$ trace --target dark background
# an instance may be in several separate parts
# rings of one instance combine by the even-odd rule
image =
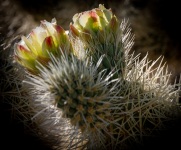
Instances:
[[[6,91],[10,90],[10,87],[4,87],[5,81],[7,77],[2,68],[6,62],[6,57],[14,43],[14,42],[19,40],[21,35],[27,35],[31,30],[33,28],[39,25],[40,20],[52,21],[50,20],[55,17],[57,19],[57,23],[67,30],[72,19],[72,16],[76,13],[98,7],[99,3],[104,4],[106,8],[112,8],[113,11],[119,19],[125,18],[129,18],[130,25],[135,36],[135,43],[132,49],[136,54],[140,53],[143,57],[148,51],[149,55],[149,58],[153,60],[157,58],[161,55],[163,55],[168,65],[168,69],[172,72],[171,84],[174,82],[175,77],[179,77],[181,70],[181,44],[180,40],[181,30],[180,16],[181,12],[180,6],[178,1],[174,0],[128,0],[124,1],[122,0],[118,1],[114,0],[96,0],[98,1],[86,0],[75,1],[67,0],[66,1],[60,0],[0,0],[0,46],[1,50],[0,63],[0,81],[1,85],[0,90],[0,99],[1,97],[0,108],[0,149],[5,150],[17,149],[20,150],[32,150],[41,149],[46,150],[50,149],[44,142],[28,132],[24,130],[24,126],[13,116],[12,112],[11,105],[4,103],[4,99],[6,99]],[[176,149],[180,146],[181,134],[181,123],[179,119],[169,125],[168,129],[163,131],[160,136],[152,138],[145,139],[145,143],[141,148],[136,144],[134,149],[166,149],[164,148]]]

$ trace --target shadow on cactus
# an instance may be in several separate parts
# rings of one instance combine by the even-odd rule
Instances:
[[[21,41],[15,45],[15,58],[16,62],[25,68],[26,73],[22,81],[23,85],[22,88],[27,91],[27,95],[25,103],[33,111],[26,112],[41,130],[43,135],[49,140],[49,137],[53,138],[51,145],[53,149],[106,149],[129,148],[129,142],[141,141],[143,136],[147,136],[151,135],[153,131],[159,129],[164,125],[164,121],[180,116],[180,109],[178,101],[180,89],[180,83],[171,85],[169,82],[170,75],[162,61],[161,57],[154,61],[149,61],[146,55],[141,61],[138,55],[134,57],[134,53],[130,54],[130,50],[133,44],[133,36],[126,20],[119,21],[110,9],[106,9],[103,5],[99,5],[99,7],[91,10],[74,15],[69,32],[63,30],[54,20],[50,23],[44,20],[39,28],[38,26],[27,38],[23,36]]]

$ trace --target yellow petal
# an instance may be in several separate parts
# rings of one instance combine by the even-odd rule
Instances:
[[[21,37],[22,39],[25,43],[29,50],[32,51],[35,55],[39,55],[38,54],[35,48],[29,40],[24,36]]]
[[[49,57],[48,52],[48,51],[51,52],[55,54],[56,49],[55,46],[52,36],[49,36],[45,38],[43,43],[42,44],[42,50],[43,56]]]

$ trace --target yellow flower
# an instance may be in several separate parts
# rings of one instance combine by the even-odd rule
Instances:
[[[15,44],[14,48],[15,52],[15,60],[20,64],[25,67],[28,71],[34,74],[38,74],[39,72],[37,66],[39,63],[45,66],[50,60],[49,52],[50,53],[51,53],[56,57],[58,57],[62,54],[60,53],[66,51],[70,52],[71,50],[71,45],[69,39],[69,38],[66,32],[62,27],[57,25],[55,19],[52,19],[52,22],[47,22],[46,20],[42,21],[41,22],[40,26],[35,28],[31,32],[27,37],[23,36],[22,37],[20,42]]]
[[[122,31],[120,27],[120,23],[117,18],[110,9],[106,9],[103,5],[100,4],[98,8],[95,8],[89,11],[81,12],[83,13],[78,13],[73,16],[73,23],[70,24],[70,32],[73,36],[76,39],[80,39],[84,45],[86,53],[88,57],[91,56],[93,57],[93,62],[96,64],[100,57],[104,56],[104,58],[102,62],[102,69],[107,69],[109,73],[112,69],[116,67],[121,68],[123,65],[124,57],[122,45],[122,41],[120,37],[122,36]],[[115,58],[118,58],[119,62],[115,61]]]
[[[112,13],[111,9],[106,9],[103,5],[99,5],[99,8],[96,8],[91,10],[76,14],[73,17],[73,25],[71,22],[70,26],[70,30],[74,37],[75,36],[82,37],[86,40],[90,40],[85,38],[89,37],[87,36],[89,35],[93,38],[96,36],[101,38],[101,37],[105,35],[105,33],[116,32],[117,29],[119,24],[116,16]],[[102,40],[100,39],[99,39],[100,41]]]

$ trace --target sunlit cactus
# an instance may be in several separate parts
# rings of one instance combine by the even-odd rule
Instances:
[[[66,119],[70,121],[71,125],[81,132],[84,139],[89,139],[90,147],[94,148],[95,147],[99,148],[106,145],[107,140],[111,138],[109,131],[110,125],[114,124],[112,116],[111,111],[113,107],[110,101],[117,99],[116,86],[118,84],[117,80],[110,80],[114,73],[110,73],[109,75],[105,75],[105,70],[98,72],[98,68],[101,62],[101,57],[96,66],[90,64],[89,60],[82,61],[77,59],[73,54],[71,58],[64,56],[59,59],[55,59],[52,55],[51,60],[52,63],[49,64],[49,68],[41,67],[39,76],[29,77],[30,81],[25,81],[29,84],[32,85],[33,91],[36,96],[35,103],[37,106],[41,104],[50,105],[56,106],[58,110],[62,112],[62,115],[58,117],[68,118]],[[43,97],[46,95],[46,98]],[[111,85],[114,84],[114,86]]]
[[[23,92],[23,97],[19,97],[19,101],[15,105],[26,119],[29,119],[36,124],[41,134],[46,140],[50,140],[51,147],[58,150],[63,149],[108,149],[108,150],[129,148],[131,142],[140,142],[144,136],[150,136],[155,129],[159,129],[164,125],[163,122],[180,116],[179,97],[180,87],[180,83],[170,84],[169,81],[171,75],[167,70],[166,66],[162,63],[163,59],[159,58],[155,61],[150,61],[146,56],[142,59],[130,52],[133,42],[133,36],[127,21],[123,20],[119,21],[110,9],[106,9],[103,5],[99,5],[99,7],[85,12],[75,14],[71,23],[69,32],[64,31],[54,20],[50,23],[43,20],[41,25],[32,31],[28,38],[23,37],[19,43],[15,44],[14,50],[14,59],[17,63],[12,64],[17,73],[21,74],[23,66],[29,72],[23,71],[22,81],[18,81],[17,93],[20,94]],[[25,109],[21,112],[22,104]]]

